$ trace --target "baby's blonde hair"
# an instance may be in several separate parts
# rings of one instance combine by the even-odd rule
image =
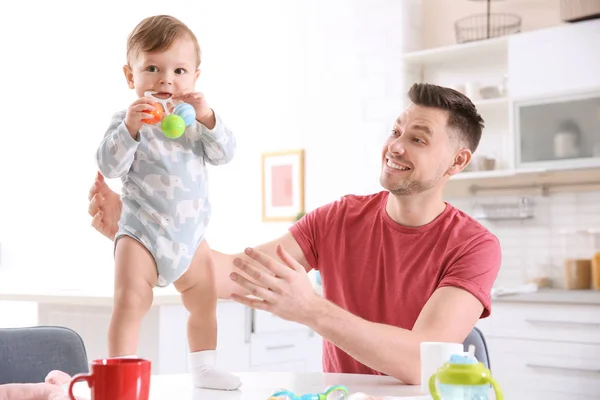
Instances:
[[[176,18],[168,15],[157,15],[146,18],[139,23],[130,34],[127,41],[127,62],[129,63],[131,58],[141,52],[163,51],[168,49],[174,41],[187,35],[193,42],[196,48],[197,62],[197,68],[200,64],[201,56],[200,46],[194,33],[182,22]]]

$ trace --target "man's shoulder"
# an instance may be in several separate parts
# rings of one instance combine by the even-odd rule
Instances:
[[[456,238],[457,238],[461,241],[469,242],[473,241],[477,242],[486,241],[491,241],[499,244],[499,240],[496,235],[475,218],[464,211],[451,205],[449,206],[452,207],[451,213],[451,217],[449,222]]]

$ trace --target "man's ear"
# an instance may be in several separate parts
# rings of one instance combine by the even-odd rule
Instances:
[[[131,89],[135,89],[134,88],[133,74],[130,66],[128,65],[124,65],[123,67],[123,71],[129,88]]]
[[[447,174],[451,176],[456,174],[462,171],[470,162],[472,158],[472,153],[469,149],[465,148],[460,148],[454,158],[453,164],[447,169]]]

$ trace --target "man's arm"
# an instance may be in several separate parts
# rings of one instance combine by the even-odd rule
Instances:
[[[479,300],[467,291],[455,287],[447,286],[436,290],[425,305],[411,331],[383,324],[370,322],[360,318],[324,299],[319,300],[319,304],[315,309],[314,318],[306,324],[323,337],[364,365],[400,380],[408,384],[420,384],[420,343],[424,341],[440,341],[462,343],[471,331],[482,314],[483,306]]]

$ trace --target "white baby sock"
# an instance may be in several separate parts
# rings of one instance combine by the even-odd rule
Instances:
[[[221,370],[216,367],[216,350],[206,350],[189,354],[189,364],[194,386],[201,388],[224,390],[235,390],[241,386],[241,381],[239,377]]]

